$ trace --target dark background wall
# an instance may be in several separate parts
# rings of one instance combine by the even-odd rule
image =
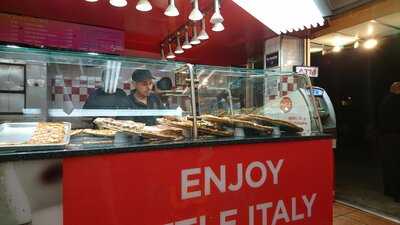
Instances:
[[[318,53],[312,55],[312,66],[319,66],[319,77],[313,80],[314,85],[323,87],[332,99],[337,114],[338,140],[339,148],[345,148],[354,149],[354,147],[359,147],[373,156],[377,153],[376,143],[377,129],[377,116],[379,106],[383,98],[387,93],[392,82],[396,81],[400,81],[400,35],[396,35],[381,40],[375,49],[367,50],[362,48],[354,49],[351,47],[343,49],[340,53],[333,53],[322,55]]]

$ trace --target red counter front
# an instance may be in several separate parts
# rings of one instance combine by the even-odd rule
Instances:
[[[63,217],[64,225],[130,225],[134,224],[149,225],[269,225],[289,224],[326,225],[332,224],[333,157],[330,139],[317,140],[247,144],[238,144],[203,147],[192,147],[162,150],[156,150],[118,154],[68,158],[63,160]]]

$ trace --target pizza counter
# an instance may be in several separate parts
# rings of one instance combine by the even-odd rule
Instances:
[[[22,91],[16,94],[26,101],[11,108],[15,111],[0,116],[0,224],[15,225],[27,224],[78,225],[125,225],[138,224],[161,225],[226,225],[241,224],[256,225],[305,224],[309,225],[332,224],[333,184],[333,156],[331,138],[321,133],[321,124],[311,90],[309,77],[298,74],[273,71],[218,67],[113,56],[28,48],[12,49],[0,46],[0,62],[7,63],[8,71],[19,71],[26,82]],[[154,102],[160,102],[158,108],[132,109],[129,101],[139,84],[132,77],[139,70],[155,78],[147,84]],[[99,108],[86,108],[88,99],[93,100],[94,92],[114,101],[94,101]],[[109,106],[105,102],[128,102],[123,108]],[[152,117],[153,124],[140,123],[142,117]]]

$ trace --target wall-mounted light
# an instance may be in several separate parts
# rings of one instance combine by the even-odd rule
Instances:
[[[197,21],[202,19],[203,17],[203,15],[199,9],[198,2],[198,0],[193,0],[193,8],[189,16],[189,19],[193,21]]]
[[[147,12],[151,10],[152,10],[152,6],[148,0],[139,0],[136,5],[136,8],[138,11]]]
[[[214,0],[214,12],[210,20],[210,23],[214,24],[221,23],[224,21],[224,20],[220,12],[220,7],[219,0]]]
[[[110,0],[109,2],[112,6],[117,7],[125,7],[127,5],[127,1],[125,0]]]
[[[175,0],[169,0],[169,4],[167,8],[164,13],[164,15],[171,17],[175,17],[179,15],[179,12],[175,5]]]
[[[376,47],[378,43],[378,41],[376,39],[372,38],[367,40],[363,43],[363,47],[366,49],[371,49]]]
[[[205,19],[204,17],[201,21],[201,24],[202,28],[198,36],[198,39],[202,40],[206,40],[210,38],[209,37],[206,31],[205,23]]]
[[[224,25],[221,23],[217,23],[213,25],[212,30],[212,31],[216,32],[220,32],[224,30]]]
[[[183,49],[188,49],[192,48],[192,46],[189,41],[188,29],[186,26],[185,35],[185,40],[182,46]]]
[[[192,38],[190,42],[190,44],[195,45],[197,45],[201,43],[202,42],[198,39],[196,26],[194,23],[193,28],[193,34]]]
[[[177,43],[176,48],[174,52],[176,54],[180,54],[184,53],[184,51],[181,46],[180,41],[179,32],[177,35]]]
[[[174,59],[175,57],[174,53],[172,51],[171,43],[168,44],[169,50],[169,52],[166,58],[169,59]]]

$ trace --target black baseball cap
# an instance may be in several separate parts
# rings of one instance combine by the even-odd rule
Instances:
[[[132,76],[132,80],[136,82],[140,82],[142,81],[155,79],[152,75],[150,71],[145,69],[137,69],[133,72]]]

